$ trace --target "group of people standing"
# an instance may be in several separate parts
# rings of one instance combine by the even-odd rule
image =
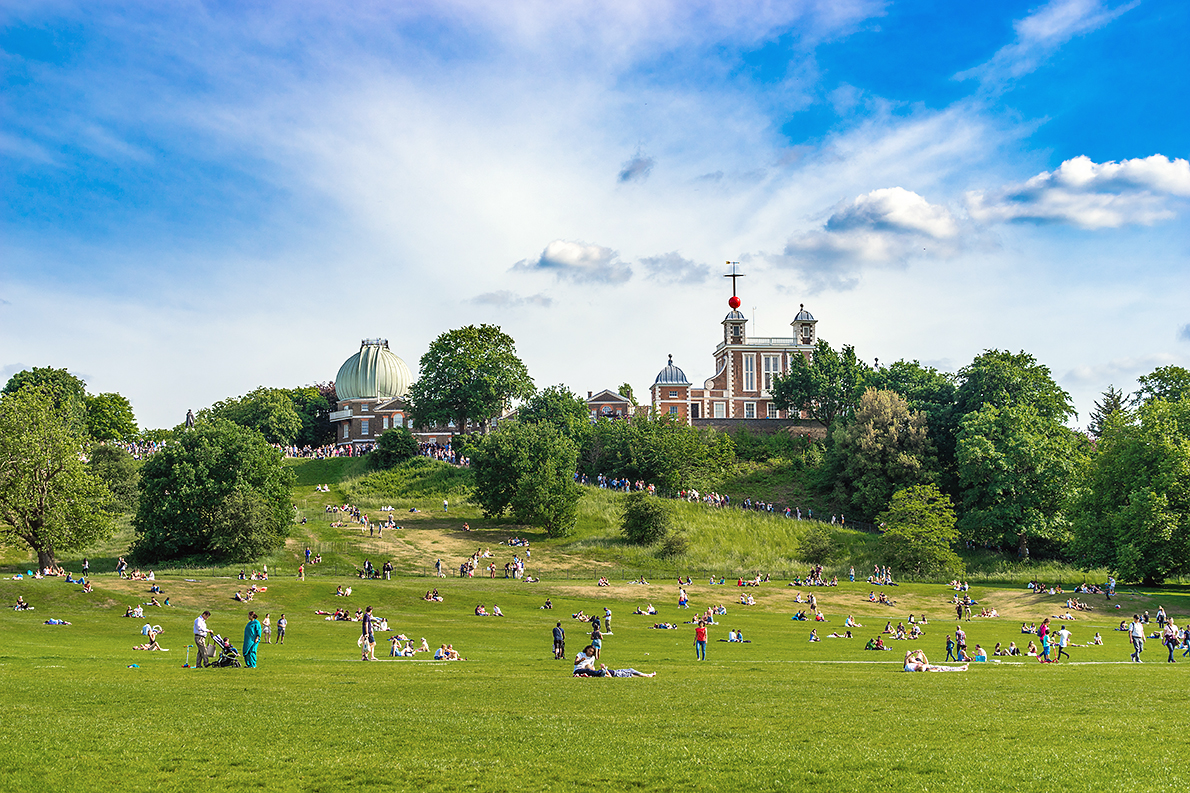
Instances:
[[[270,619],[270,615],[266,614],[262,623],[255,611],[249,611],[247,624],[245,625],[242,651],[243,665],[250,668],[257,668],[257,652],[262,639],[267,643],[272,643]],[[207,621],[212,614],[208,609],[194,620],[193,632],[197,654],[195,669],[210,666],[215,646],[215,634],[210,628]],[[287,626],[287,618],[282,614],[277,622],[277,644],[284,644]]]

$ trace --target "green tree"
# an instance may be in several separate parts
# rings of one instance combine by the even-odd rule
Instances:
[[[329,415],[335,408],[337,402],[333,383],[317,383],[313,385],[283,390],[285,394],[289,397],[301,421],[301,429],[293,442],[299,446],[319,447],[334,440],[334,428],[329,419]]]
[[[283,464],[280,452],[269,446],[260,433],[222,418],[207,418],[147,459],[142,469],[139,502],[133,523],[136,533],[132,549],[135,557],[147,562],[166,559],[211,558],[224,561],[247,561],[254,555],[282,546],[292,523],[293,511],[289,496],[293,475]]]
[[[532,424],[515,421],[502,422],[496,432],[472,440],[466,447],[475,477],[477,499],[487,517],[499,517],[509,510],[519,524],[542,526],[550,537],[564,536],[573,531],[581,490],[573,481],[578,448],[550,422]]]
[[[585,402],[563,385],[556,385],[538,392],[528,399],[517,411],[518,420],[527,423],[549,422],[557,428],[559,432],[574,441],[577,445],[581,445],[590,426],[590,412]]]
[[[1163,399],[1169,402],[1177,402],[1190,398],[1190,371],[1182,367],[1172,366],[1157,367],[1153,372],[1138,378],[1138,397],[1147,403],[1158,399]]]
[[[60,408],[70,402],[82,406],[86,396],[86,385],[84,381],[70,373],[65,369],[55,369],[51,367],[34,367],[14,374],[0,392],[0,396],[13,394],[28,386],[40,387],[53,398],[55,406]]]
[[[672,529],[670,510],[659,498],[645,491],[639,491],[629,494],[623,501],[621,519],[621,532],[629,543],[640,545],[653,545],[666,539]]]
[[[956,412],[960,418],[977,411],[986,405],[1002,408],[1017,405],[1029,405],[1042,418],[1061,422],[1075,415],[1069,395],[1054,382],[1047,367],[1037,363],[1034,357],[1024,352],[1013,354],[1007,351],[987,350],[959,372],[960,384],[955,394]]]
[[[1173,403],[1154,398],[1133,414],[1118,410],[1106,416],[1095,456],[1090,460],[1074,512],[1074,550],[1086,568],[1104,566],[1115,571],[1122,580],[1157,585],[1172,575],[1190,572],[1190,400]]]
[[[857,359],[853,346],[845,345],[837,352],[824,340],[819,340],[809,361],[799,355],[793,356],[787,374],[775,380],[772,391],[773,399],[778,408],[786,410],[806,410],[811,417],[829,427],[836,419],[849,417],[858,405],[869,368]]]
[[[134,441],[139,431],[132,407],[127,399],[118,393],[104,393],[95,396],[85,395],[86,419],[87,431],[91,438],[97,441]]]
[[[130,453],[119,447],[106,444],[98,444],[89,449],[88,462],[91,473],[98,479],[106,484],[114,499],[114,507],[124,513],[134,512],[138,493],[139,475],[139,464]]]
[[[416,456],[418,452],[418,441],[409,430],[403,427],[396,427],[382,433],[379,437],[375,449],[370,453],[372,465],[381,469],[388,469]]]
[[[200,410],[196,418],[200,421],[216,418],[228,420],[238,425],[259,432],[270,444],[291,445],[303,430],[303,423],[291,397],[286,391],[261,386],[240,398],[230,398],[217,402],[209,408]]]
[[[1108,390],[1103,393],[1100,400],[1096,401],[1089,418],[1088,430],[1093,437],[1097,438],[1101,436],[1109,418],[1117,412],[1126,412],[1132,409],[1136,402],[1136,398],[1125,392],[1116,389],[1110,384]]]
[[[880,552],[885,564],[921,578],[931,577],[942,578],[962,576],[966,566],[951,546],[958,540],[955,516],[951,499],[931,483],[901,489],[894,494],[887,509],[877,517],[884,529],[880,539]]]
[[[955,398],[957,388],[955,375],[942,372],[914,361],[909,362],[901,360],[887,366],[877,368],[866,374],[864,382],[867,387],[894,391],[902,396],[908,404],[910,411],[921,413],[925,415],[930,438],[938,454],[940,468],[948,474],[953,464],[957,419],[956,415]]]
[[[962,422],[958,436],[957,459],[963,511],[958,526],[964,537],[974,542],[999,547],[1016,545],[1021,558],[1029,557],[1031,541],[1044,540],[1054,549],[1069,540],[1069,524],[1065,508],[1074,473],[1080,464],[1081,451],[1074,432],[1055,420],[1042,416],[1032,405],[1022,404],[999,408],[986,403],[981,409],[967,415]]]
[[[466,433],[469,420],[486,432],[491,418],[498,416],[517,399],[526,399],[534,393],[534,386],[525,366],[517,356],[513,339],[496,326],[472,325],[442,334],[432,343],[420,360],[420,377],[410,388],[411,417],[415,426],[424,427],[453,423],[459,433]]]
[[[862,397],[853,421],[837,426],[832,434],[834,442],[829,454],[828,470],[834,474],[834,494],[839,503],[869,519],[886,508],[895,489],[931,482],[936,475],[935,450],[929,438],[926,416],[922,413],[911,411],[905,399],[893,391],[868,388]]]
[[[830,526],[817,523],[806,530],[799,543],[799,554],[802,560],[814,564],[826,564],[833,560],[840,551],[840,544]]]
[[[601,419],[589,429],[582,451],[581,471],[593,477],[600,474],[645,481],[659,486],[663,492],[675,494],[684,489],[707,489],[722,479],[723,475],[735,462],[735,449],[731,436],[708,429],[693,428],[667,415],[634,418],[630,421]]]
[[[637,407],[638,403],[634,395],[633,387],[629,383],[625,382],[618,387],[617,393],[622,396],[627,398],[632,406]]]
[[[32,383],[0,395],[0,542],[21,541],[37,553],[39,567],[55,565],[58,553],[77,550],[110,536],[114,527],[112,516],[114,505],[111,492],[82,460],[84,443],[81,433],[81,400],[60,400],[61,395],[50,386]]]

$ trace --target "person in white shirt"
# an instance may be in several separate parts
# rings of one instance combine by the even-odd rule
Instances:
[[[1139,615],[1134,614],[1133,622],[1129,626],[1129,633],[1134,649],[1134,651],[1131,657],[1134,662],[1141,663],[1140,654],[1144,651],[1145,631],[1144,625],[1141,621]]]
[[[1056,634],[1057,638],[1058,650],[1056,661],[1060,661],[1060,658],[1064,655],[1069,659],[1070,657],[1066,650],[1069,645],[1072,634],[1064,625]]]
[[[210,615],[210,611],[204,611],[200,616],[195,619],[193,629],[195,644],[197,651],[197,658],[195,666],[197,668],[209,666],[210,662],[210,658],[208,652],[208,639],[209,631],[206,620]]]

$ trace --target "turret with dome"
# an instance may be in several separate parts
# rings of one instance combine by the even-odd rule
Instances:
[[[336,440],[337,444],[372,443],[384,431],[393,427],[406,426],[408,405],[405,401],[413,381],[412,373],[404,361],[390,350],[387,338],[362,339],[359,351],[347,359],[339,369],[335,382],[338,409],[330,414],[330,421],[336,425]]]

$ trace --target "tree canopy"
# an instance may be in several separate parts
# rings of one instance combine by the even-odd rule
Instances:
[[[640,545],[652,545],[664,541],[671,531],[671,517],[669,508],[660,498],[645,491],[637,491],[630,494],[623,500],[621,518],[621,532],[629,543]]]
[[[211,419],[223,419],[258,432],[270,443],[284,445],[292,444],[303,430],[303,421],[289,393],[282,389],[267,388],[262,386],[241,397],[230,397],[201,410],[196,417],[199,422]]]
[[[222,418],[209,418],[186,431],[146,460],[142,470],[139,503],[133,523],[136,533],[132,551],[137,558],[147,562],[168,559],[207,558],[229,561],[247,561],[282,545],[289,531],[293,515],[289,491],[294,475],[283,466],[280,452],[269,446],[259,433]]]
[[[513,339],[495,326],[483,324],[478,326],[471,325],[444,333],[432,342],[420,361],[420,377],[410,388],[411,417],[415,426],[424,427],[454,423],[459,433],[466,433],[469,421],[486,430],[491,418],[498,416],[517,399],[526,399],[534,393],[533,383],[524,364],[517,356]]]
[[[721,478],[735,461],[735,448],[731,436],[711,430],[692,427],[667,415],[634,418],[630,420],[600,419],[590,428],[580,455],[579,470],[590,476],[604,475],[646,481],[657,485],[666,493],[675,494],[684,489],[708,489]]]
[[[418,451],[418,441],[409,430],[403,427],[395,427],[382,433],[377,440],[376,448],[370,453],[372,463],[376,468],[386,469],[390,468],[417,455]]]
[[[107,444],[99,444],[92,447],[89,452],[88,464],[93,475],[106,484],[114,499],[114,508],[126,513],[134,511],[139,490],[139,464],[130,453],[119,447]]]
[[[585,402],[563,385],[556,385],[535,393],[517,411],[518,420],[528,423],[548,422],[554,425],[560,433],[571,439],[577,445],[581,445],[590,426],[590,412]]]
[[[952,548],[959,536],[955,526],[955,515],[951,499],[931,483],[901,489],[893,495],[888,508],[877,517],[883,528],[880,543],[881,554],[886,564],[919,577],[940,577],[961,576],[966,566]]]
[[[869,368],[856,357],[854,347],[846,344],[837,352],[824,340],[819,339],[809,361],[799,355],[792,356],[787,374],[775,380],[772,391],[773,399],[778,408],[786,410],[806,410],[811,417],[829,427],[836,419],[851,416],[858,404]]]
[[[1115,389],[1114,385],[1109,385],[1107,391],[1103,392],[1101,399],[1096,401],[1089,418],[1088,430],[1093,437],[1100,438],[1110,417],[1117,413],[1130,411],[1137,401],[1135,397],[1125,392]]]
[[[1162,399],[1171,402],[1178,402],[1190,398],[1190,371],[1182,367],[1170,365],[1170,366],[1159,367],[1152,372],[1138,378],[1138,396],[1146,402]]]
[[[955,394],[956,414],[961,417],[980,410],[985,404],[1000,408],[1028,404],[1043,419],[1064,421],[1075,414],[1069,395],[1052,380],[1049,368],[1038,363],[1033,356],[1023,351],[1015,354],[999,350],[987,350],[959,372],[960,384]]]
[[[55,564],[59,553],[80,549],[109,536],[114,528],[112,513],[116,508],[110,491],[83,461],[84,437],[81,433],[81,400],[61,400],[62,393],[49,384],[28,383],[0,396],[0,541],[22,541],[38,554],[38,565],[42,567]]]
[[[129,401],[118,393],[103,393],[93,396],[89,395],[85,397],[87,431],[91,438],[97,441],[122,441],[129,442],[135,440],[139,431],[133,410]]]

